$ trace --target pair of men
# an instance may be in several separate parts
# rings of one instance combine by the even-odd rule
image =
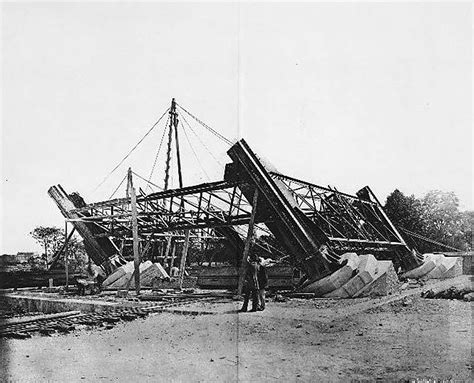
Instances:
[[[85,295],[87,289],[90,294],[98,293],[101,290],[103,281],[106,279],[106,275],[102,268],[90,262],[87,268],[88,275],[87,279],[80,278],[76,279],[76,283],[78,288],[78,293],[81,295]]]
[[[240,312],[247,312],[250,295],[252,296],[252,312],[259,311],[263,311],[265,308],[265,290],[268,280],[266,269],[262,264],[261,259],[254,257],[248,259],[244,283],[244,302]]]

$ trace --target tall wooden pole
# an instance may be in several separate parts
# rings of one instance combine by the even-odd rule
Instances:
[[[166,245],[164,253],[163,262],[163,267],[167,268],[166,267],[166,263],[167,264],[169,260],[169,255],[171,250],[172,240],[171,234],[167,239]],[[168,268],[169,270],[169,267]]]
[[[170,165],[172,145],[173,127],[176,129],[177,122],[176,113],[176,108],[175,99],[173,98],[171,103],[171,107],[169,112],[170,116],[169,126],[168,139],[167,153],[165,173],[164,186],[164,190],[168,190]]]
[[[174,98],[172,101],[172,109],[171,109],[173,113],[172,115],[175,134],[175,139],[177,160],[178,174],[179,184],[179,188],[182,188],[183,186],[181,163],[179,144],[178,131],[178,123],[179,123],[176,111],[176,108]]]
[[[171,244],[172,248],[171,253],[171,259],[169,263],[169,268],[168,272],[170,275],[171,277],[171,271],[174,265],[175,258],[176,252],[177,242],[175,241],[174,240]]]
[[[183,289],[182,288],[184,277],[186,262],[187,255],[189,247],[190,229],[186,229],[185,232],[185,240],[181,257],[179,273],[179,289]]]
[[[65,221],[65,247],[64,251],[65,267],[66,285],[66,291],[68,288],[69,275],[68,272],[68,252],[67,245],[68,239],[69,241],[68,234],[67,221]]]
[[[247,266],[247,259],[254,231],[254,225],[256,212],[257,208],[258,194],[258,189],[259,188],[255,187],[255,191],[253,196],[251,217],[249,222],[247,236],[244,247],[241,264],[239,272],[238,295],[242,294],[243,285]]]
[[[135,188],[133,187],[132,172],[131,168],[129,168],[128,173],[128,179],[130,190],[129,189],[131,203],[132,221],[133,252],[134,256],[134,266],[135,282],[136,294],[139,295],[140,293],[140,273],[139,269],[140,265],[140,261],[139,245],[138,232],[137,209]]]

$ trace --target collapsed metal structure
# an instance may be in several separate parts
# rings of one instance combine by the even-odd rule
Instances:
[[[198,239],[213,238],[225,238],[239,260],[250,238],[241,234],[242,225],[248,226],[247,232],[251,234],[256,224],[258,229],[272,234],[278,243],[305,274],[308,281],[314,281],[324,277],[339,267],[339,256],[345,252],[372,253],[380,259],[390,259],[405,271],[421,265],[421,261],[407,245],[403,238],[384,212],[380,203],[370,188],[366,186],[353,195],[341,192],[333,188],[323,187],[269,170],[252,150],[243,138],[231,146],[227,153],[231,160],[226,166],[223,180],[191,186],[182,187],[182,176],[179,168],[180,187],[176,189],[167,189],[169,161],[166,169],[165,190],[148,194],[141,190],[134,203],[131,196],[86,204],[77,193],[69,194],[59,185],[51,187],[48,192],[66,218],[83,238],[88,252],[95,263],[102,266],[109,273],[123,263],[123,250],[125,245],[130,243],[133,236],[133,217],[135,217],[137,238],[142,245],[141,255],[145,254],[156,242],[168,238],[168,246],[162,250],[169,254],[169,240],[172,236]],[[173,126],[177,135],[177,117],[173,109],[174,99],[171,110],[168,159]]]

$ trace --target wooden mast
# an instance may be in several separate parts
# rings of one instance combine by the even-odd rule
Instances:
[[[139,269],[141,261],[140,257],[139,248],[138,228],[137,213],[136,192],[133,186],[132,171],[129,167],[128,174],[128,186],[130,197],[131,204],[132,222],[133,251],[134,257],[134,270],[135,284],[136,294],[139,295],[140,293],[140,273]]]
[[[169,123],[168,141],[165,173],[164,186],[164,190],[168,190],[169,185],[170,165],[172,151],[173,129],[175,134],[175,140],[177,159],[178,176],[179,182],[179,187],[182,188],[183,187],[182,174],[180,152],[179,147],[178,124],[179,123],[178,116],[176,109],[176,103],[174,97],[171,102],[171,105],[169,113],[170,116]]]

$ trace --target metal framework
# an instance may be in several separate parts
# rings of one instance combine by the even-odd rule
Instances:
[[[414,268],[420,262],[413,255],[400,234],[385,214],[381,205],[372,191],[367,186],[354,195],[343,193],[333,188],[320,186],[268,170],[244,140],[237,141],[227,152],[233,162],[226,166],[224,180],[186,187],[182,187],[178,134],[178,117],[174,98],[170,110],[168,148],[165,176],[165,187],[163,191],[147,194],[140,190],[140,194],[132,199],[127,190],[127,197],[88,204],[66,193],[60,185],[50,188],[49,194],[55,201],[66,219],[71,222],[95,253],[95,262],[113,268],[109,260],[117,254],[122,255],[124,247],[133,240],[134,253],[138,253],[137,246],[141,243],[143,256],[149,250],[153,242],[167,240],[166,251],[168,256],[172,237],[186,238],[186,244],[192,238],[202,239],[225,238],[239,254],[244,248],[245,229],[239,226],[258,224],[260,229],[272,234],[284,250],[300,264],[310,280],[318,279],[330,273],[337,265],[338,256],[344,252],[372,252],[394,258],[406,269]],[[179,189],[168,189],[170,154],[173,128],[175,132],[176,150],[178,157]],[[129,185],[133,184],[131,168],[129,174]],[[252,235],[247,234],[247,243]]]
[[[173,189],[137,197],[137,217],[139,224],[139,236],[148,239],[159,236],[164,233],[177,232],[187,229],[206,229],[224,226],[233,226],[247,224],[250,218],[252,207],[243,196],[238,182],[219,181],[212,183],[207,183],[179,189]],[[70,221],[77,221],[92,223],[103,230],[95,237],[114,237],[119,238],[131,235],[130,219],[131,213],[131,203],[130,198],[117,199],[90,204],[72,211],[78,218]]]
[[[328,237],[334,250],[341,251],[385,251],[401,247],[408,249],[403,239],[386,218],[381,206],[378,202],[341,192],[333,188],[327,188],[271,171],[271,177],[281,182],[289,191],[299,207]]]

